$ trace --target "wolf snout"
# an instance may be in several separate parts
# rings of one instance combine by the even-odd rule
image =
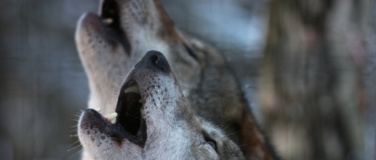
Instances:
[[[167,60],[164,55],[160,52],[159,51],[151,50],[150,52],[149,50],[146,54],[138,64],[136,64],[135,68],[138,69],[148,69],[160,71],[164,72],[168,72],[170,71],[170,67]]]

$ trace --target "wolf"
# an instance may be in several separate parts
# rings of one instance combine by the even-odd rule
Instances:
[[[89,108],[81,114],[78,125],[78,136],[84,150],[83,155],[83,160],[98,159],[263,159],[268,160],[277,159],[265,136],[256,122],[244,97],[240,86],[236,78],[230,71],[225,61],[218,52],[207,44],[178,30],[157,0],[102,0],[100,6],[99,15],[87,13],[80,18],[76,31],[75,39],[80,58],[82,62],[89,80],[90,96],[88,104]],[[116,119],[113,125],[111,119]],[[93,108],[100,108],[99,112]]]
[[[115,109],[118,115],[114,124],[93,109],[85,110],[79,120],[78,134],[83,145],[91,154],[94,159],[220,159],[244,159],[239,147],[222,133],[215,127],[197,117],[189,110],[187,102],[166,59],[163,54],[157,51],[149,51],[129,74],[126,80],[123,84],[118,98],[118,102]]]

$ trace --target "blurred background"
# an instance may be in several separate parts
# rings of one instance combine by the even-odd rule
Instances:
[[[87,79],[77,53],[74,41],[74,34],[76,23],[81,15],[86,12],[93,12],[97,13],[99,0],[67,0],[63,1],[35,0],[1,0],[0,5],[0,138],[0,160],[18,160],[31,159],[35,160],[54,159],[79,159],[82,148],[77,140],[75,126],[81,110],[86,108],[89,92]],[[263,124],[267,121],[261,108],[263,104],[257,97],[259,67],[264,56],[265,48],[270,41],[267,36],[270,29],[269,23],[270,17],[277,16],[269,10],[270,0],[182,0],[178,1],[170,0],[161,0],[162,4],[175,23],[177,27],[202,39],[207,41],[219,50],[229,62],[235,73],[239,77],[255,116]],[[361,22],[361,35],[359,40],[364,48],[364,53],[359,64],[355,65],[357,76],[361,82],[366,103],[359,114],[361,135],[359,140],[361,145],[360,154],[362,159],[376,160],[376,100],[376,8],[374,0],[369,0],[356,11],[363,13],[359,16],[364,18]],[[289,156],[281,148],[277,148],[283,157]],[[355,20],[349,22],[359,22]]]

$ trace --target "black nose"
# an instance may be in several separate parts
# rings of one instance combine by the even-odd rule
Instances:
[[[146,68],[154,70],[158,70],[161,71],[166,72],[170,71],[170,68],[168,62],[165,57],[161,52],[153,50],[150,51],[149,50],[139,63],[136,64],[135,68],[140,68],[138,69]]]

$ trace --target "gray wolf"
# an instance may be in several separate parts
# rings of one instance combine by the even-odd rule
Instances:
[[[114,124],[94,110],[90,109],[84,111],[79,120],[78,134],[81,142],[84,147],[90,154],[93,159],[203,159],[245,159],[239,147],[216,128],[209,123],[195,116],[190,110],[186,100],[165,57],[160,52],[154,51],[149,51],[129,74],[121,89],[115,111],[118,115]]]
[[[88,13],[83,15],[79,21],[76,32],[76,42],[80,57],[89,80],[90,91],[89,108],[101,108],[100,113],[90,109],[86,110],[81,116],[78,127],[79,138],[84,148],[83,159],[163,159],[168,158],[175,159],[275,159],[274,154],[267,140],[257,124],[244,98],[243,93],[236,79],[228,68],[225,61],[217,51],[203,42],[177,30],[157,0],[103,0],[101,4],[99,15]],[[148,55],[144,56],[150,50],[157,50],[164,54],[168,68],[171,72],[163,73],[144,68],[141,64],[146,63]],[[140,96],[142,105],[136,104],[135,110],[128,111],[135,117],[131,118],[125,117],[123,122],[123,111],[118,111],[120,103],[136,103]],[[115,123],[126,124],[114,129],[118,131],[113,136],[110,132],[100,133],[101,130],[112,131],[110,121],[101,118],[116,111],[118,115]],[[140,94],[126,94],[123,92],[137,93],[139,89]],[[128,72],[128,77],[123,86],[123,81]],[[137,83],[137,87],[130,86],[133,82]],[[148,83],[154,83],[153,87]]]

